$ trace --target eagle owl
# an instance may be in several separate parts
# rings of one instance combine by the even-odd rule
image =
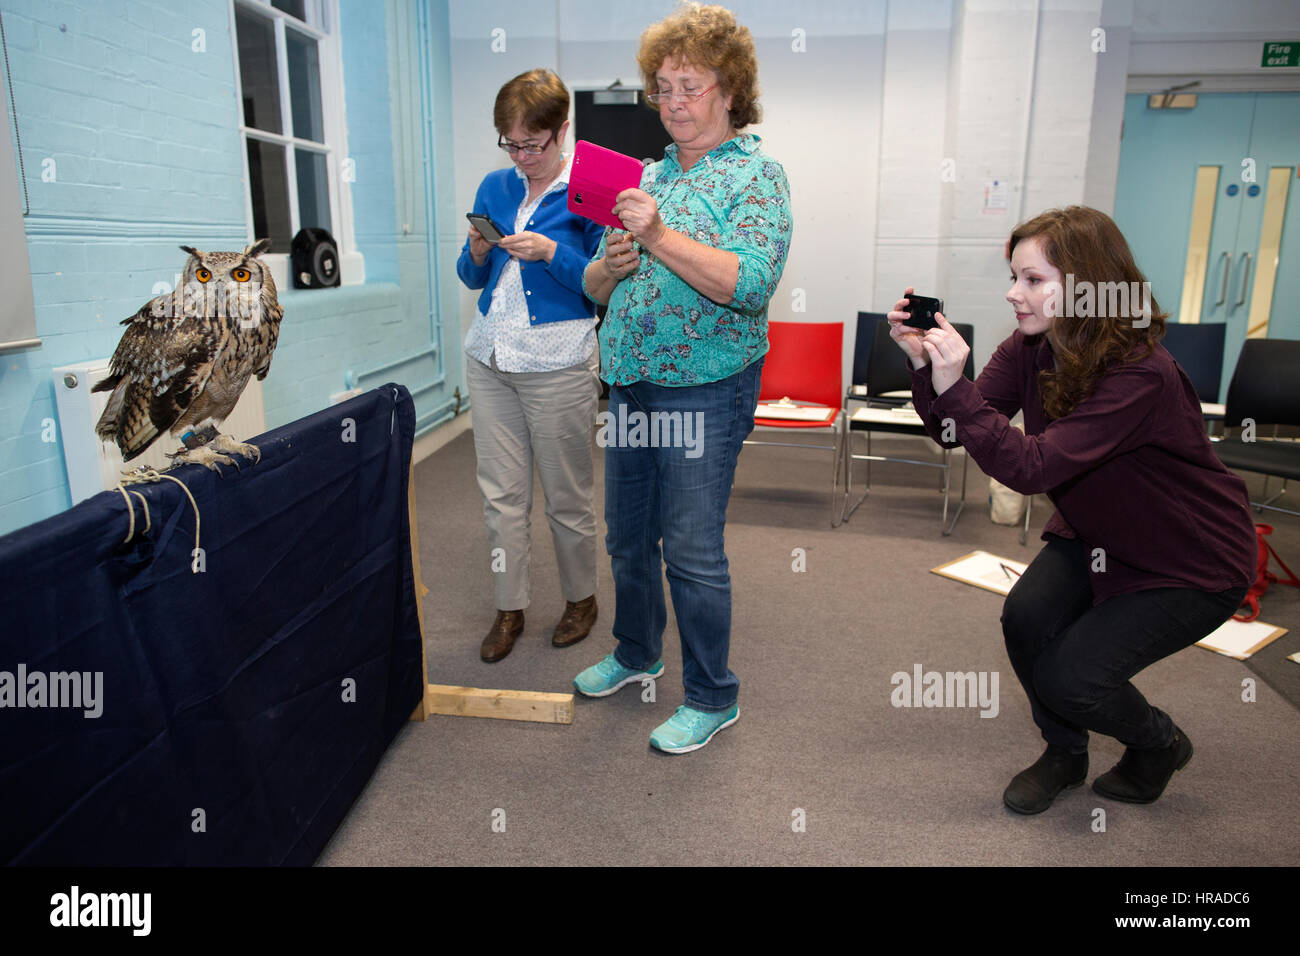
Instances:
[[[203,252],[188,246],[180,246],[189,255],[180,284],[173,292],[156,297],[120,324],[128,326],[111,360],[110,374],[92,390],[112,392],[95,430],[102,439],[115,441],[127,462],[139,455],[165,431],[182,440],[184,446],[171,456],[174,466],[183,462],[199,463],[217,471],[217,463],[237,465],[230,453],[258,460],[261,452],[255,446],[238,442],[216,431],[235,406],[251,375],[265,380],[276,344],[282,313],[271,273],[258,257],[270,247],[270,239],[261,239],[241,252]]]

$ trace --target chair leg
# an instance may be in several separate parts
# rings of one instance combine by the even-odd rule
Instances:
[[[869,470],[868,473],[868,483],[863,494],[850,504],[852,500],[852,481],[853,459],[852,442],[853,432],[852,428],[847,428],[845,436],[845,480],[846,484],[845,501],[845,509],[841,521],[847,521],[856,511],[869,495]]]
[[[969,461],[969,454],[964,452],[963,474],[961,499],[951,521],[947,521],[947,516],[949,500],[949,481],[951,449],[945,449],[945,465],[943,470],[944,480],[944,510],[943,517],[944,525],[943,536],[950,535],[966,503],[966,490]]]
[[[1273,502],[1279,499],[1287,491],[1287,479],[1284,478],[1280,489],[1270,497],[1266,497],[1260,502],[1253,504],[1257,513],[1262,514],[1264,509],[1271,506]],[[1267,489],[1270,476],[1265,475],[1264,495],[1267,496]],[[1274,510],[1286,510],[1284,509],[1271,509]]]
[[[1026,510],[1024,523],[1020,535],[1020,543],[1022,546],[1026,544],[1032,510],[1034,496],[1032,494],[1027,496]]]
[[[871,474],[871,470],[872,442],[872,432],[868,429],[866,433],[867,449],[867,467],[866,488],[868,492],[870,488]]]
[[[941,482],[941,491],[944,497],[943,510],[941,521],[941,528],[945,529],[942,534],[947,535],[947,518],[949,499],[949,482],[951,450],[945,447],[942,453],[943,465],[940,472]]]
[[[836,420],[832,468],[831,513],[831,528],[837,527],[846,520],[845,511],[847,507],[848,497],[847,477],[845,473],[844,456],[844,444],[843,411],[841,411]],[[842,500],[837,501],[838,488],[841,475],[845,480],[845,492]]]

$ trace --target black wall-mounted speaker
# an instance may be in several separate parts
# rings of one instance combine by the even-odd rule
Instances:
[[[317,228],[302,228],[291,243],[291,266],[293,286],[297,288],[337,287],[340,283],[340,266],[337,245],[328,231]]]

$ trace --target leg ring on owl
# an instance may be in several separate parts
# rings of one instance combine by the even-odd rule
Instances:
[[[172,467],[186,463],[201,464],[219,473],[218,463],[231,465],[240,470],[239,462],[229,455],[239,455],[254,462],[260,461],[260,449],[253,445],[239,442],[217,431],[214,425],[209,423],[195,431],[188,431],[181,436],[184,447],[168,457],[172,458]]]
[[[192,430],[185,433],[180,437],[185,448],[191,450],[198,448],[216,439],[219,434],[215,426],[209,423],[196,431]]]
[[[168,456],[172,461],[171,468],[177,467],[182,464],[193,463],[201,464],[220,474],[217,463],[239,466],[233,459],[206,446],[210,444],[215,445],[219,434],[216,428],[210,421],[199,428],[187,430],[180,436],[183,447],[176,452]]]

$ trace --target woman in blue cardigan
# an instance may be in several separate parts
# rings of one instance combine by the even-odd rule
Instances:
[[[568,130],[569,92],[553,71],[538,69],[517,76],[500,88],[493,111],[499,146],[509,154],[515,166],[489,173],[478,188],[473,211],[489,217],[505,236],[495,243],[471,226],[456,267],[467,288],[481,290],[477,315],[465,340],[467,385],[473,402],[473,430],[495,588],[496,618],[481,647],[481,658],[492,663],[507,656],[524,627],[524,609],[529,603],[530,518],[536,465],[543,489],[566,607],[551,639],[556,647],[572,646],[587,635],[596,618],[595,577],[596,531],[591,443],[598,393],[594,305],[582,292],[582,272],[602,239],[602,226],[568,212],[565,194],[572,160],[562,150]]]

